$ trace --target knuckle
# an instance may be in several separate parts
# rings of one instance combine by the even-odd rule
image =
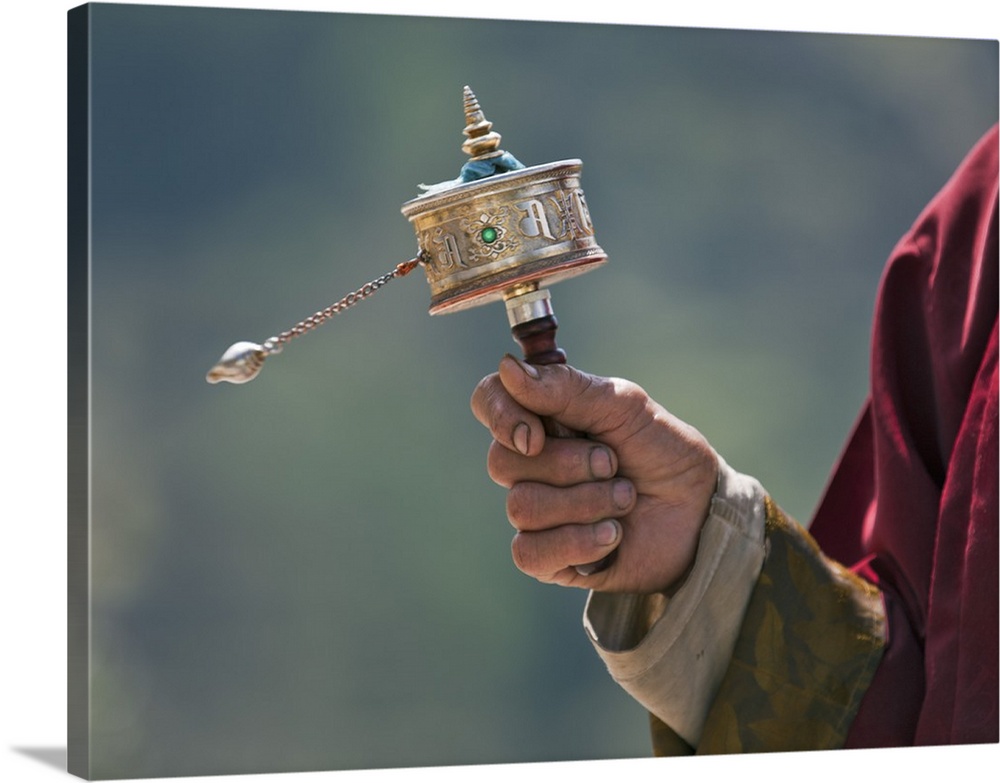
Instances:
[[[491,429],[495,432],[499,431],[500,425],[507,417],[508,408],[506,395],[495,388],[487,389],[485,400],[487,414]]]
[[[524,483],[516,483],[509,490],[506,500],[506,511],[509,522],[518,530],[532,529],[536,516],[537,506],[535,495],[530,484]]]
[[[487,453],[487,474],[493,482],[503,487],[508,488],[512,487],[512,482],[509,472],[509,461],[507,458],[507,449],[495,439],[491,443]]]
[[[602,385],[602,395],[607,403],[603,408],[604,414],[601,425],[603,431],[619,430],[630,430],[638,428],[637,422],[641,421],[646,417],[650,400],[649,396],[643,388],[634,382],[618,378],[611,378]]]
[[[634,382],[623,379],[611,379],[613,394],[618,399],[622,408],[634,413],[645,409],[649,401],[649,397],[646,391],[640,386]]]
[[[510,415],[511,405],[510,397],[499,383],[495,374],[481,380],[473,393],[472,402],[473,412],[480,422],[495,434],[499,431]]]
[[[486,412],[486,403],[490,395],[489,389],[493,382],[493,376],[486,376],[478,382],[473,391],[470,400],[470,406],[475,416],[481,421],[485,423],[483,414]]]
[[[564,382],[559,386],[562,394],[560,413],[564,413],[568,408],[591,396],[596,390],[600,395],[600,388],[606,379],[601,377],[582,372],[566,365],[562,365],[564,376],[560,379]]]
[[[521,571],[526,574],[532,575],[535,570],[535,566],[537,562],[537,549],[532,545],[530,537],[522,533],[518,533],[512,540],[511,545],[511,551],[512,559],[516,567]]]

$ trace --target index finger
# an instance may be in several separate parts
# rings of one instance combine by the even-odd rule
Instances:
[[[499,373],[494,373],[482,379],[474,390],[470,403],[472,411],[477,420],[489,430],[495,441],[507,448],[525,456],[535,456],[541,452],[545,441],[545,430],[540,418],[513,399],[500,380]]]

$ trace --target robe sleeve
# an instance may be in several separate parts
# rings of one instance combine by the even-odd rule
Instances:
[[[616,681],[649,711],[674,728],[687,742],[695,743],[700,735],[710,702],[707,696],[715,692],[725,673],[750,596],[764,560],[764,492],[756,480],[733,471],[721,458],[718,484],[699,541],[695,564],[682,586],[669,597],[662,594],[647,595],[590,593],[583,621],[592,642]]]
[[[711,705],[697,753],[718,753],[833,749],[842,747],[864,696],[879,665],[887,640],[886,615],[881,593],[874,585],[824,555],[806,530],[785,515],[770,498],[765,499],[767,558],[754,590],[726,674]]]
[[[755,480],[737,473],[723,463],[719,486],[703,531],[695,567],[684,584],[672,597],[591,594],[584,619],[589,635],[613,677],[650,712],[654,753],[662,755],[840,748],[879,662],[886,642],[885,611],[877,588],[823,555],[806,531],[778,508]]]

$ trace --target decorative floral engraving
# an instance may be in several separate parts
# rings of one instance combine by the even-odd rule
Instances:
[[[459,224],[469,237],[469,264],[474,265],[496,259],[505,254],[516,251],[520,243],[506,227],[510,212],[509,206],[501,206],[491,212],[481,212],[476,218],[463,218]]]

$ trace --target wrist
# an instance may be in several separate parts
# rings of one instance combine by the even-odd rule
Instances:
[[[709,704],[724,674],[764,558],[765,491],[756,480],[738,473],[719,459],[719,475],[708,515],[701,529],[696,556],[687,572],[666,591],[644,596],[591,593],[583,621],[591,640],[616,681],[639,702],[691,744],[696,746]]]

